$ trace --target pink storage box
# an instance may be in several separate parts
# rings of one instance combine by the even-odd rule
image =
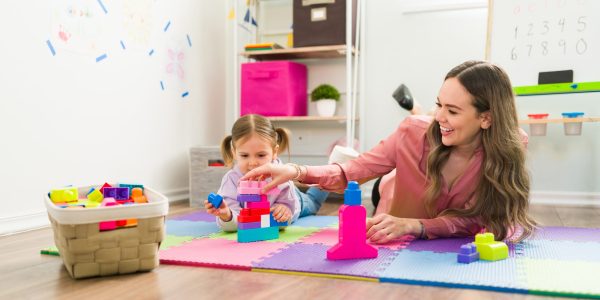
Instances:
[[[307,70],[306,65],[289,61],[270,61],[264,62],[246,63],[242,64],[241,89],[241,115],[250,114],[260,114],[264,116],[307,116]]]

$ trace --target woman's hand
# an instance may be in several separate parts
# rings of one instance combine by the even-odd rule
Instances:
[[[290,220],[292,214],[290,209],[286,206],[281,204],[275,204],[271,207],[271,211],[275,220],[278,222],[285,222],[289,220]]]
[[[270,182],[263,188],[262,193],[266,193],[273,188],[296,177],[298,171],[293,166],[285,164],[275,164],[269,163],[249,171],[239,180],[264,180],[264,178],[272,178],[272,181]]]
[[[227,222],[231,221],[232,217],[232,214],[225,201],[222,201],[222,202],[219,208],[215,208],[208,200],[204,200],[204,206],[207,212],[208,213],[213,215],[219,217],[222,221]]]
[[[380,243],[380,244],[389,242],[402,236],[408,234],[412,235],[418,238],[421,232],[421,224],[417,219],[401,218],[394,217],[388,214],[379,214],[372,218],[367,218],[367,239],[373,243]]]

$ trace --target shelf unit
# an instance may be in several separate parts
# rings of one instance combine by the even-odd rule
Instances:
[[[258,39],[261,32],[272,32],[264,28],[253,31],[240,26],[239,17],[236,18],[233,28],[233,47],[234,51],[233,66],[233,96],[234,120],[238,118],[240,113],[240,92],[240,71],[241,59],[258,61],[277,60],[323,60],[336,59],[343,60],[345,68],[344,74],[346,89],[341,93],[346,95],[345,100],[346,110],[344,116],[324,117],[313,116],[295,117],[268,117],[275,122],[284,122],[296,124],[293,126],[314,127],[316,132],[321,125],[310,125],[311,122],[317,122],[327,127],[337,123],[345,125],[345,137],[347,145],[353,145],[355,136],[362,137],[364,133],[364,124],[360,124],[360,128],[356,128],[360,117],[355,114],[360,111],[361,117],[364,112],[358,109],[359,103],[363,103],[362,96],[355,90],[364,90],[363,75],[359,70],[363,70],[364,60],[359,50],[361,43],[364,39],[364,26],[360,26],[364,21],[364,1],[357,0],[356,34],[356,46],[353,46],[352,19],[352,5],[346,5],[346,21],[345,44],[320,46],[248,51],[244,51],[238,36],[238,27],[243,28],[253,42],[265,42]],[[261,13],[265,11],[261,5],[269,2],[271,0],[256,0],[254,4],[254,11]],[[238,9],[244,6],[237,0],[232,0],[232,7],[238,17],[244,13]],[[269,17],[265,14],[257,16],[257,28],[261,23],[260,18]],[[288,1],[292,4],[293,0],[277,0],[277,2]],[[288,31],[281,31],[282,34]]]
[[[292,48],[268,50],[244,51],[239,54],[250,59],[254,59],[259,61],[264,60],[286,60],[311,59],[342,58],[346,56],[346,45],[334,45],[330,46],[318,46],[310,47]]]
[[[332,121],[345,122],[349,119],[345,116],[322,117],[320,116],[282,116],[280,117],[268,117],[268,119],[272,121],[285,122],[289,122],[310,121]],[[358,118],[353,120],[358,121]]]

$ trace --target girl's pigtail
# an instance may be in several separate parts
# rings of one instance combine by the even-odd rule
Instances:
[[[228,134],[223,140],[221,144],[221,153],[224,160],[225,165],[229,167],[233,165],[234,158],[233,153],[232,136]]]

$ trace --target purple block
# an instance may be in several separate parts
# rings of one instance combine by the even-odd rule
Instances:
[[[479,251],[478,253],[476,247],[473,243],[469,243],[461,246],[460,251],[457,257],[457,261],[460,263],[466,263],[466,264],[479,260]]]
[[[238,223],[238,229],[242,229],[242,230],[246,229],[250,229],[261,228],[261,222],[249,222],[247,223]]]
[[[118,200],[128,200],[129,198],[129,188],[127,187],[116,187],[116,195],[115,199]]]
[[[113,187],[105,187],[103,190],[103,194],[104,198],[113,198],[117,199],[117,188]]]
[[[240,202],[260,202],[261,200],[261,195],[257,194],[239,194],[237,197],[237,201]]]

